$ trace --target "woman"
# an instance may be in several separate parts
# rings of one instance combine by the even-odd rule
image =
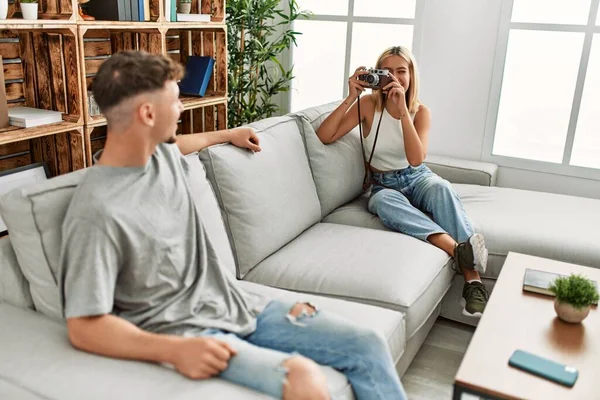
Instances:
[[[360,96],[368,84],[358,78],[369,73],[364,67],[358,68],[349,80],[349,96],[322,124],[317,133],[321,141],[327,145],[341,138],[360,123],[364,137],[363,146],[366,162],[372,175],[371,181],[373,185],[368,206],[370,212],[379,216],[384,225],[389,228],[428,242],[443,250],[454,258],[465,279],[461,302],[464,315],[480,317],[487,302],[488,294],[480,279],[479,272],[485,272],[488,254],[482,235],[474,232],[472,224],[466,214],[459,198],[448,181],[436,175],[423,163],[426,158],[431,117],[430,110],[418,101],[419,82],[417,67],[413,56],[405,47],[397,46],[385,50],[377,60],[376,68],[388,71],[391,82],[380,89],[374,89],[372,94]]]

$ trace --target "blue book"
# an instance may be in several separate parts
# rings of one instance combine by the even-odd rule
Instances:
[[[211,79],[215,61],[212,57],[204,56],[189,56],[186,65],[186,71],[184,77],[179,83],[180,93],[188,95],[204,97],[207,88]]]
[[[145,21],[145,15],[144,4],[144,0],[138,0],[138,4],[139,16],[138,20],[141,21]]]

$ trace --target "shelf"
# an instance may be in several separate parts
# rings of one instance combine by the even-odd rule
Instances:
[[[226,96],[218,94],[210,95],[206,97],[182,96],[180,98],[184,108],[184,110],[192,110],[194,109],[222,104],[226,104],[228,100]],[[101,116],[96,116],[90,117],[88,122],[86,125],[87,127],[92,128],[103,126],[107,124],[106,117],[99,115]]]
[[[64,122],[28,128],[21,128],[12,126],[7,128],[0,129],[0,145],[2,145],[19,141],[32,139],[56,134],[76,130],[82,127],[82,125],[77,123],[62,121]]]
[[[207,30],[211,29],[218,30],[226,30],[227,26],[224,22],[165,22],[161,25],[169,29],[192,29]]]
[[[76,27],[77,25],[76,20],[58,19],[41,19],[35,20],[13,19],[6,19],[4,20],[0,20],[0,29],[5,30],[13,30],[36,29],[61,29],[65,28]]]
[[[203,107],[220,104],[227,103],[227,97],[223,95],[216,94],[201,98],[202,97],[185,96],[181,96],[180,99],[184,107],[184,110],[188,110]]]

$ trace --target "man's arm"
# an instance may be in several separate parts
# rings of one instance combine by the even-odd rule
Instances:
[[[259,146],[259,139],[252,129],[247,127],[240,127],[238,128],[209,132],[184,135],[177,135],[177,144],[182,154],[186,155],[217,144],[226,143],[230,142],[240,148],[246,148],[258,153],[261,149]]]
[[[100,316],[73,318],[68,318],[67,323],[69,339],[74,347],[84,351],[109,357],[165,363],[173,365],[177,371],[192,379],[204,379],[215,375],[227,368],[229,358],[237,352],[226,343],[207,337],[186,338],[177,336],[151,333],[143,330],[123,319],[112,315],[106,314]]]

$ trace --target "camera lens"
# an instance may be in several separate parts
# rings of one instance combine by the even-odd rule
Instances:
[[[373,74],[369,74],[367,77],[367,82],[371,85],[377,85],[379,81],[379,77],[377,75]]]

